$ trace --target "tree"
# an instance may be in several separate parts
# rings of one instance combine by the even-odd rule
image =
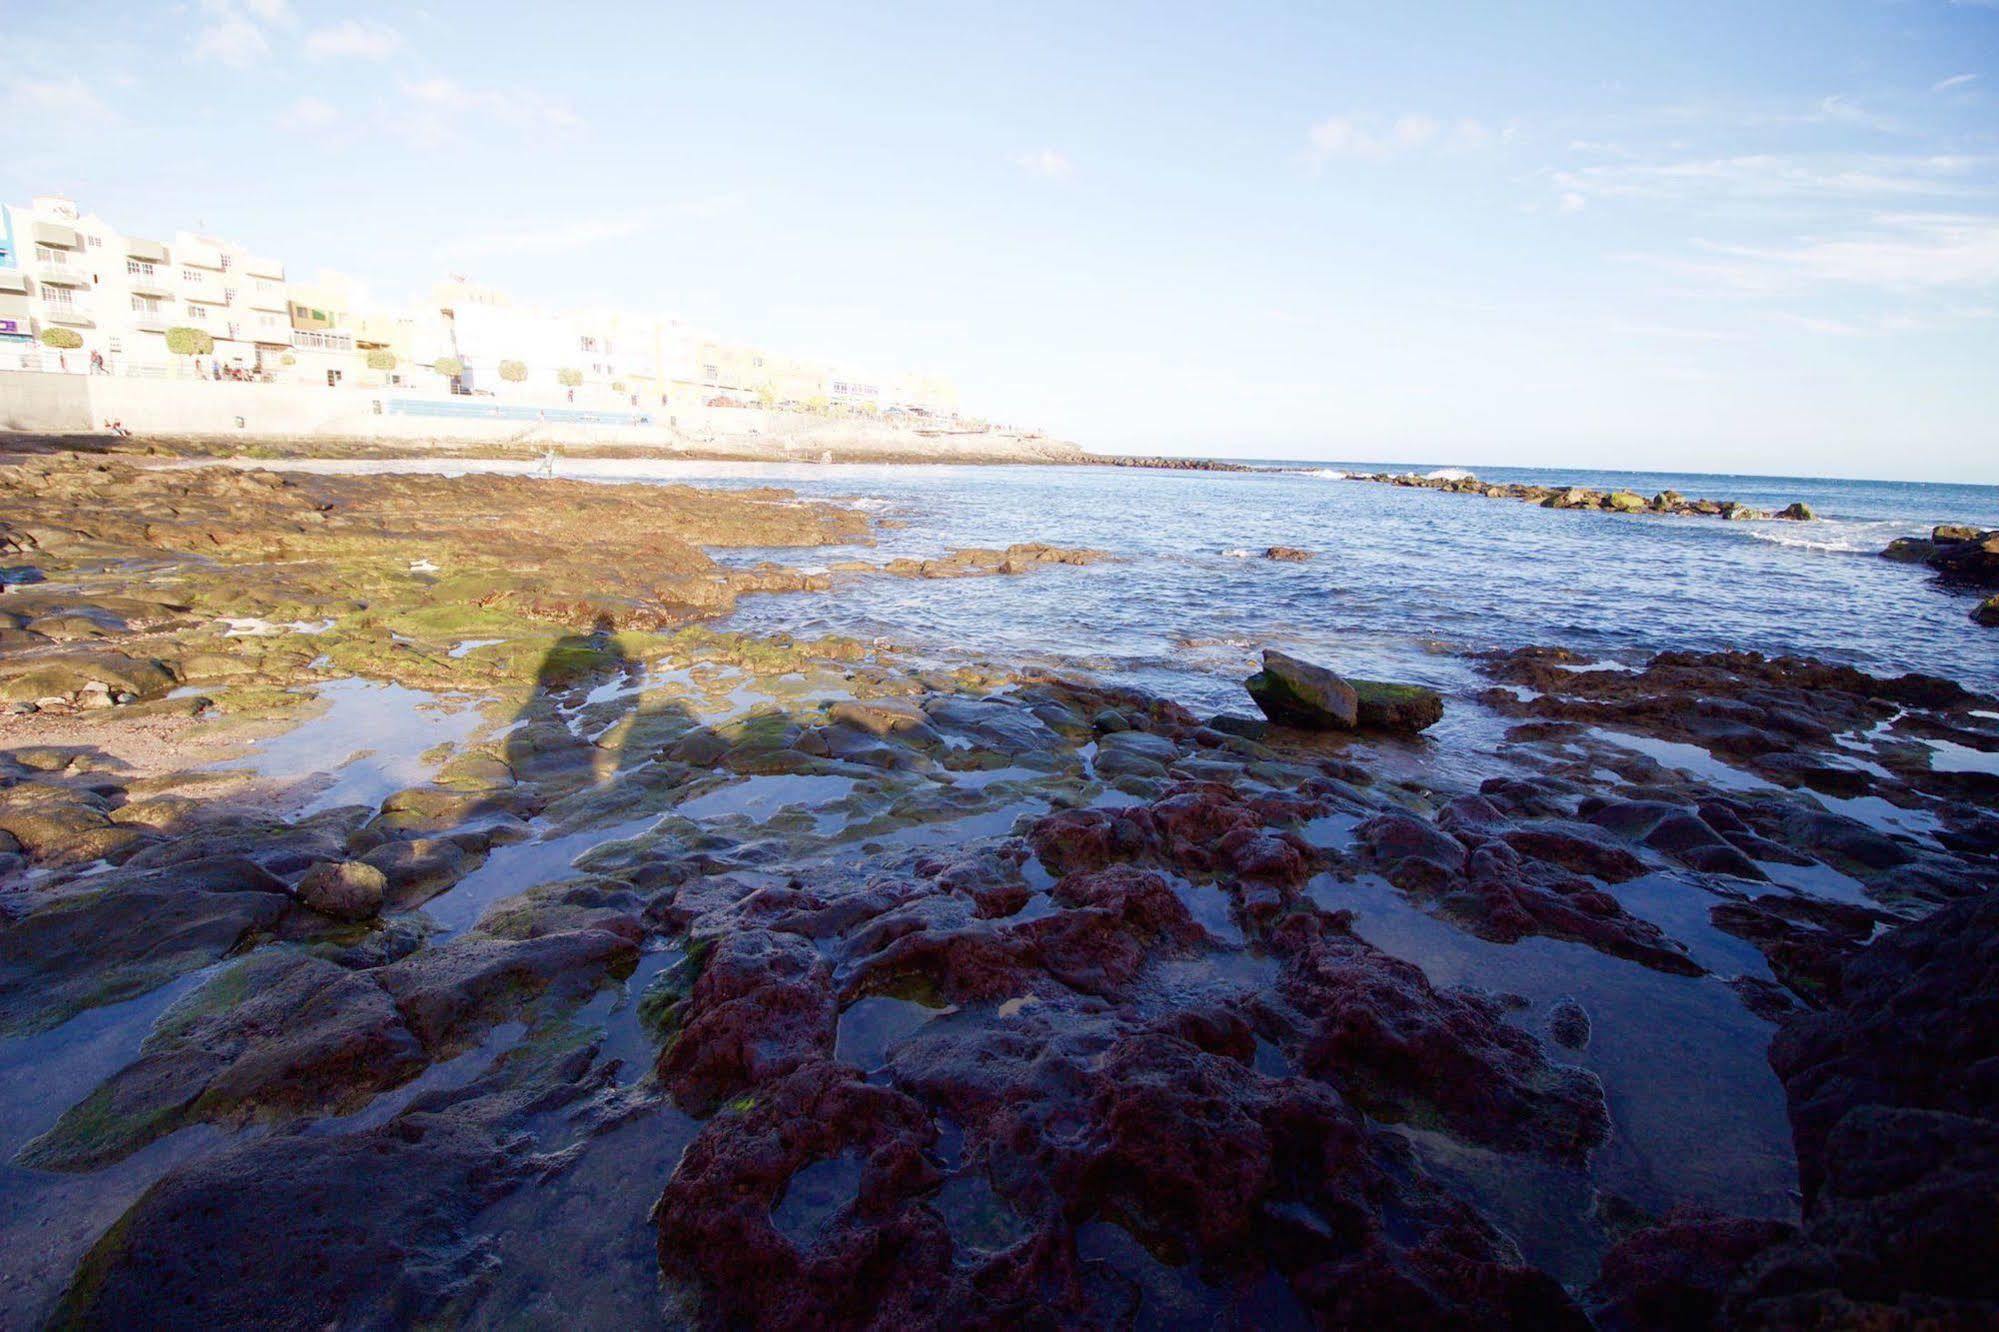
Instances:
[[[288,367],[296,365],[297,361],[296,355],[290,352],[284,352],[279,359],[281,364]]]
[[[628,391],[625,381],[612,381],[611,387],[614,392],[622,394]]]
[[[573,368],[563,368],[558,371],[557,377],[560,384],[568,388],[574,388],[582,384],[583,378],[581,371]]]
[[[65,328],[49,328],[40,332],[40,340],[45,346],[64,351],[80,349],[83,345],[83,338],[75,331]]]
[[[465,372],[465,364],[463,360],[457,357],[440,357],[433,364],[433,368],[438,374],[454,378],[461,375]]]
[[[510,383],[521,383],[527,378],[527,366],[523,362],[516,360],[502,360],[499,365],[498,372],[501,379]]]
[[[197,357],[212,354],[214,350],[214,339],[207,331],[185,326],[176,326],[167,330],[165,336],[167,350],[172,354]]]
[[[380,348],[368,350],[366,357],[366,364],[369,369],[377,371],[391,371],[396,368],[397,358],[392,351]]]
[[[765,382],[757,386],[754,391],[754,395],[761,407],[767,409],[773,407],[777,400],[776,390],[772,384]]]

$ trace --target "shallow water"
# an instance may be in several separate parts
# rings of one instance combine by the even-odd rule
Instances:
[[[389,795],[426,781],[437,766],[424,755],[439,745],[462,743],[483,723],[472,700],[447,698],[392,683],[343,678],[315,686],[324,708],[290,730],[255,743],[248,753],[213,764],[216,769],[248,771],[274,779],[328,778],[301,810],[302,814],[352,804],[376,805]]]
[[[1983,689],[1999,688],[1999,656],[1991,633],[1969,620],[1970,599],[1931,587],[1927,570],[1877,558],[1888,541],[1948,521],[1999,526],[1999,488],[1778,478],[1481,469],[1482,478],[1681,492],[1775,507],[1799,498],[1823,515],[1816,523],[1754,522],[1547,510],[1517,502],[1334,479],[1323,472],[1424,468],[1300,464],[1298,471],[1245,474],[1074,467],[844,466],[581,459],[563,461],[561,475],[578,479],[791,487],[811,499],[865,496],[905,526],[880,530],[875,547],[814,548],[804,562],[934,555],[956,547],[1036,540],[1109,550],[1129,563],[1040,569],[1025,577],[954,580],[862,579],[833,597],[756,597],[745,602],[735,626],[885,637],[944,657],[1086,665],[1205,708],[1243,709],[1238,682],[1266,643],[1318,656],[1351,673],[1459,686],[1469,673],[1446,653],[1548,642],[1630,660],[1666,648],[1799,652],[1885,671],[1926,670]],[[318,470],[529,471],[528,463],[423,461],[310,464]],[[1231,556],[1278,544],[1317,552],[1302,565]],[[801,558],[798,552],[718,551],[728,563]]]

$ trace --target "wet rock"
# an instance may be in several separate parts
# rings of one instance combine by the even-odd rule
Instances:
[[[1642,861],[1589,824],[1552,820],[1543,820],[1510,828],[1501,834],[1502,840],[1523,856],[1553,864],[1576,873],[1588,875],[1607,883],[1620,883],[1643,874],[1646,870]]]
[[[368,851],[359,858],[384,876],[389,899],[399,908],[417,905],[450,887],[472,867],[466,852],[457,842],[445,837],[420,837],[407,840],[389,842]]]
[[[23,1149],[17,1161],[34,1169],[89,1170],[121,1157],[190,1122],[207,1121],[233,1126],[255,1118],[335,1113],[357,1108],[368,1096],[409,1079],[429,1061],[388,996],[372,978],[309,956],[266,952],[239,964],[168,1011],[148,1038],[140,1057],[63,1115],[53,1128]]]
[[[1299,563],[1307,562],[1314,558],[1314,552],[1302,548],[1283,546],[1273,546],[1266,549],[1263,554],[1264,558],[1271,561]]]
[[[1814,521],[1817,515],[1809,505],[1801,501],[1797,501],[1786,506],[1774,514],[1775,518],[1797,521]]]
[[[1811,898],[1770,895],[1749,901],[1727,901],[1712,907],[1709,914],[1716,927],[1758,945],[1778,979],[1815,1008],[1839,1002],[1841,978],[1846,963],[1867,943],[1884,917],[1872,909]]]
[[[0,1030],[23,1032],[54,1025],[86,1008],[132,998],[169,979],[226,957],[254,933],[274,928],[296,908],[280,880],[274,890],[210,890],[165,871],[138,875],[115,871],[95,890],[67,897],[0,928]]]
[[[1796,1230],[1786,1222],[1717,1216],[1695,1211],[1682,1211],[1617,1243],[1605,1256],[1598,1276],[1590,1290],[1590,1311],[1598,1327],[1607,1332],[1694,1332],[1724,1327],[1723,1305],[1729,1291],[1752,1260]]]
[[[1581,1050],[1588,1045],[1591,1034],[1591,1023],[1587,1011],[1572,997],[1565,996],[1551,1006],[1547,1018],[1547,1027],[1551,1038],[1566,1050]]]
[[[1999,1066],[1999,914],[1999,897],[1991,894],[1940,910],[1922,920],[1889,932],[1858,953],[1840,974],[1837,1009],[1805,1017],[1780,1031],[1771,1048],[1770,1061],[1787,1086],[1805,1193],[1812,1198],[1833,1161],[1826,1145],[1841,1118],[1869,1105],[1989,1117],[1999,1100],[1991,1080]]]
[[[707,1113],[729,1098],[832,1054],[837,1015],[829,965],[808,940],[797,935],[745,929],[720,936],[706,954],[676,1035],[660,1054],[659,1074],[681,1103],[695,1113]]]
[[[169,1174],[149,1190],[86,1256],[54,1320],[69,1327],[236,1326],[270,1322],[277,1311],[296,1326],[386,1325],[442,1315],[449,1290],[477,1272],[481,1255],[461,1245],[470,1218],[509,1189],[519,1177],[488,1133],[440,1115],[407,1115],[378,1129],[347,1136],[284,1135],[246,1143]]]
[[[387,878],[377,866],[358,861],[320,862],[307,872],[296,887],[298,899],[313,910],[340,920],[357,921],[369,919],[381,913],[387,889]]]
[[[939,1178],[922,1151],[936,1137],[926,1112],[910,1098],[890,1088],[865,1085],[853,1070],[812,1061],[767,1082],[744,1112],[716,1116],[690,1144],[655,1208],[661,1268],[672,1277],[699,1283],[722,1321],[783,1328],[854,1327],[931,1319],[950,1293],[949,1242],[943,1223],[921,1200]],[[857,1166],[851,1199],[831,1199],[831,1213],[816,1220],[817,1242],[800,1246],[779,1231],[772,1218],[794,1180],[816,1163],[846,1157]]]
[[[523,940],[501,940],[472,933],[420,951],[371,973],[392,997],[410,1029],[429,1051],[452,1050],[512,1009],[525,996],[551,993],[578,1000],[615,975],[628,974],[639,954],[631,940],[605,930],[587,929]]]
[[[1416,734],[1442,719],[1443,705],[1440,694],[1421,686],[1354,679],[1347,681],[1356,694],[1357,724],[1360,728]]]
[[[1309,729],[1351,730],[1358,724],[1358,697],[1353,686],[1333,672],[1270,648],[1263,651],[1263,670],[1246,681],[1246,688],[1259,708],[1272,722]]]
[[[1471,990],[1436,990],[1416,966],[1384,954],[1335,924],[1289,959],[1279,991],[1311,1023],[1299,1053],[1300,1066],[1332,1083],[1372,1115],[1394,1121],[1439,1124],[1469,1141],[1507,1151],[1523,1151],[1560,1160],[1580,1160],[1604,1138],[1609,1124],[1601,1087],[1591,1073],[1549,1064],[1533,1037],[1506,1021],[1501,1003]]]

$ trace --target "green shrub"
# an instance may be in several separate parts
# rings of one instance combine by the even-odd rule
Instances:
[[[502,360],[499,365],[498,372],[502,380],[512,383],[521,383],[527,378],[527,366],[523,362],[516,360]]]
[[[45,346],[64,351],[80,349],[83,345],[83,338],[75,331],[65,328],[49,328],[40,332],[40,340]]]
[[[578,386],[584,381],[580,370],[568,368],[558,370],[558,382],[566,387],[573,388]]]
[[[623,381],[613,381],[611,387],[613,391],[621,394],[627,392],[627,384]]]
[[[293,353],[285,352],[279,358],[281,364],[288,367],[296,365],[297,359]]]
[[[397,359],[394,353],[386,349],[377,348],[368,350],[366,357],[366,364],[369,369],[377,371],[391,371],[396,368]]]
[[[439,374],[450,377],[455,377],[463,374],[465,370],[465,364],[462,359],[455,357],[443,357],[436,360],[433,364],[433,369]]]
[[[207,331],[185,326],[177,326],[167,330],[165,336],[168,351],[176,355],[202,356],[212,354],[214,350],[214,339]]]

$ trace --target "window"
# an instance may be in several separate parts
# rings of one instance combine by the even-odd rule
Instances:
[[[122,354],[122,340],[116,337],[108,338],[107,348],[110,354],[114,356]]]
[[[53,310],[72,311],[77,308],[77,303],[71,291],[66,288],[43,286],[40,292],[46,305]]]
[[[208,312],[205,306],[190,303],[185,306],[187,317],[193,320],[205,322],[208,317]]]
[[[161,303],[156,299],[134,295],[130,301],[132,311],[143,316],[158,317],[162,314]]]
[[[69,257],[65,250],[45,245],[38,244],[36,248],[36,255],[38,262],[53,265],[66,265],[69,261]]]
[[[156,274],[155,266],[151,263],[128,258],[127,267],[128,276],[148,281],[154,280]]]
[[[223,298],[223,305],[228,306],[235,304],[236,290],[232,288],[224,289]]]
[[[351,351],[353,347],[351,335],[328,333],[294,329],[291,334],[291,342],[293,346],[308,349],[334,351]]]
[[[596,341],[594,337],[586,336],[580,337],[580,350],[589,352],[597,350]]]
[[[200,270],[191,267],[183,266],[180,271],[182,281],[191,285],[200,285],[206,282],[206,275]]]
[[[101,237],[94,235],[88,235],[86,238],[88,247],[93,248],[97,248],[101,247]]]
[[[228,271],[231,267],[231,256],[225,253],[220,256],[220,268],[224,271]]]

